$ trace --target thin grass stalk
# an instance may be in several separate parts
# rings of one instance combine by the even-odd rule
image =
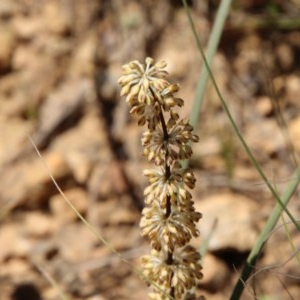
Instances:
[[[191,16],[190,11],[188,7],[186,7],[186,10],[191,27],[200,52],[209,75],[215,90],[228,118],[233,129],[245,150],[252,163],[267,186],[271,192],[273,196],[277,201],[299,231],[300,231],[300,226],[292,215],[282,202],[278,194],[272,186],[259,164],[252,153],[245,140],[243,136],[235,122],[223,97],[219,89],[213,74],[207,61],[204,52],[203,48],[197,34],[193,20]]]
[[[148,277],[144,276],[142,272],[138,269],[132,266],[129,260],[123,257],[123,255],[119,252],[99,233],[97,229],[92,226],[76,208],[67,197],[58,184],[48,166],[46,162],[40,152],[33,140],[31,136],[28,134],[29,140],[40,159],[45,169],[48,173],[55,187],[63,198],[64,200],[70,207],[81,221],[94,236],[95,236],[115,255],[124,263],[129,266],[132,271],[141,278],[150,284],[154,286],[163,293],[161,289],[156,283],[151,281]],[[170,300],[176,300],[171,297]]]
[[[39,271],[47,280],[51,285],[58,293],[60,299],[63,300],[69,300],[69,298],[63,290],[59,285],[57,281],[45,270],[39,265],[38,264],[34,264],[35,266]]]
[[[298,250],[297,245],[295,245],[294,241],[293,241],[291,232],[288,227],[288,225],[285,219],[284,215],[281,216],[281,217],[284,228],[285,233],[289,243],[291,247],[291,248],[295,254],[295,257],[299,266],[300,266],[300,254]]]

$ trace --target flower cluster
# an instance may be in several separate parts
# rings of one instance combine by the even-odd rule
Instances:
[[[144,276],[145,276],[157,284],[166,295],[170,294],[172,287],[176,287],[173,298],[178,299],[182,299],[182,297],[187,291],[195,287],[197,279],[202,277],[201,270],[199,266],[200,255],[192,246],[187,246],[183,248],[176,248],[173,254],[173,264],[168,264],[164,257],[164,253],[160,251],[152,250],[151,255],[145,256],[142,259],[144,266]],[[167,296],[162,294],[160,290],[155,290],[151,295],[150,299],[171,299]]]
[[[131,108],[130,113],[138,117],[138,126],[148,126],[142,137],[143,154],[148,160],[156,165],[156,169],[148,169],[143,172],[148,179],[149,183],[144,192],[146,206],[143,210],[140,223],[141,234],[149,239],[152,249],[151,255],[142,258],[144,276],[152,283],[152,290],[148,299],[195,299],[194,292],[197,281],[202,277],[199,253],[189,244],[191,238],[199,235],[196,224],[201,217],[200,213],[195,211],[194,204],[189,189],[193,189],[196,181],[193,172],[189,169],[183,168],[182,161],[191,157],[192,153],[191,143],[199,140],[193,132],[193,128],[187,119],[181,119],[176,109],[184,104],[183,100],[173,95],[179,90],[179,85],[169,83],[166,78],[168,74],[165,70],[166,64],[163,60],[155,64],[153,59],[148,57],[143,65],[137,61],[133,61],[123,66],[123,76],[118,80],[121,87],[121,96],[126,96],[126,101]]]

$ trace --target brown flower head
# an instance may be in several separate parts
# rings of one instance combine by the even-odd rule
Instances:
[[[183,119],[177,123],[175,122],[167,122],[167,129],[169,130],[167,138],[163,128],[161,124],[158,124],[155,129],[155,131],[146,131],[143,135],[142,140],[142,144],[144,148],[143,155],[148,158],[149,161],[154,161],[157,165],[161,165],[165,163],[165,158],[167,154],[169,164],[176,160],[182,160],[190,158],[192,154],[191,142],[197,142],[200,138],[192,133],[193,127],[189,124],[187,119]]]
[[[183,168],[181,161],[190,158],[192,154],[191,144],[198,141],[198,137],[193,134],[193,128],[186,119],[181,119],[176,109],[184,104],[183,100],[174,96],[179,89],[179,84],[170,84],[166,79],[167,74],[165,70],[166,64],[163,60],[155,64],[153,59],[148,57],[143,65],[137,61],[133,61],[123,66],[123,75],[118,82],[122,86],[121,95],[126,95],[126,101],[131,107],[130,113],[138,118],[138,125],[149,127],[142,137],[143,155],[150,161],[154,162],[159,168],[145,170],[144,175],[149,179],[149,186],[144,190],[145,202],[147,206],[143,209],[140,224],[141,234],[149,239],[152,249],[151,255],[144,257],[142,261],[144,266],[144,276],[151,282],[153,287],[148,299],[171,299],[190,300],[195,299],[194,292],[197,280],[201,278],[200,254],[188,244],[191,238],[199,235],[196,224],[201,217],[200,213],[195,211],[192,195],[188,190],[195,188],[195,177],[191,170]]]
[[[160,93],[171,84],[168,81],[164,79],[168,73],[164,69],[166,66],[166,62],[160,60],[157,64],[153,64],[153,58],[147,57],[144,65],[137,61],[133,61],[123,66],[123,75],[118,81],[122,88],[121,92],[121,96],[127,95],[126,102],[133,106],[135,102],[135,99],[137,99],[139,103],[145,103],[143,104],[153,105],[157,98],[161,97]]]
[[[199,235],[196,224],[201,217],[201,214],[195,211],[192,205],[178,206],[173,209],[170,216],[166,217],[166,212],[157,201],[153,201],[152,205],[143,209],[142,216],[140,223],[141,230],[141,234],[148,237],[153,248],[159,251],[162,249],[166,252],[168,251],[174,251],[176,246],[183,246],[188,243],[193,236],[195,237]]]
[[[187,246],[182,248],[176,248],[173,254],[174,261],[173,264],[167,264],[166,255],[165,253],[154,250],[151,251],[151,255],[145,256],[142,259],[142,263],[144,267],[143,275],[158,285],[153,286],[154,294],[160,294],[162,297],[166,294],[173,288],[175,291],[175,299],[182,299],[182,296],[185,294],[196,285],[196,281],[202,278],[201,268],[202,268],[199,262],[201,257],[199,253],[191,246]],[[169,297],[164,299],[170,299]]]

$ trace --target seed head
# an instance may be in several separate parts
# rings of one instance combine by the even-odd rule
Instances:
[[[147,282],[153,282],[152,291],[149,295],[149,299],[162,300],[166,299],[195,300],[194,291],[197,281],[202,277],[199,253],[192,247],[188,245],[191,239],[200,235],[196,224],[202,216],[201,213],[195,211],[192,195],[189,190],[194,188],[196,180],[192,171],[183,167],[181,161],[190,158],[192,154],[192,142],[196,142],[200,139],[193,132],[193,127],[186,118],[181,119],[178,110],[184,103],[183,99],[173,96],[180,89],[179,85],[169,83],[166,78],[168,74],[165,70],[166,64],[163,60],[155,64],[153,59],[148,57],[143,65],[137,61],[133,61],[123,66],[123,76],[118,80],[121,87],[121,95],[126,97],[126,101],[131,108],[130,113],[137,117],[139,126],[146,125],[148,129],[143,133],[141,140],[143,148],[143,156],[156,165],[156,169],[146,169],[143,173],[148,178],[149,184],[144,191],[145,202],[146,206],[143,210],[140,223],[141,235],[148,238],[152,248],[151,254],[142,258],[143,274],[147,278]]]

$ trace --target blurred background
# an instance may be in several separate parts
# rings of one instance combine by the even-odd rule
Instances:
[[[143,204],[143,188],[148,184],[142,176],[142,170],[150,165],[141,157],[140,139],[142,131],[130,117],[124,100],[119,97],[118,79],[123,64],[135,59],[143,61],[146,56],[167,60],[170,81],[181,84],[179,95],[186,101],[180,115],[189,117],[202,65],[202,61],[181,1],[132,0],[0,0],[0,300],[57,300],[61,291],[71,300],[145,299],[148,289],[132,268],[139,268],[139,257],[149,251],[148,243],[140,237],[138,225]],[[233,2],[212,67],[213,73],[232,114],[249,146],[279,194],[290,179],[298,159],[300,148],[300,68],[300,2],[296,0],[244,0]],[[199,223],[202,241],[193,241],[194,246],[199,247],[207,241],[208,249],[203,261],[204,280],[199,283],[198,292],[210,299],[228,299],[245,260],[274,205],[275,201],[254,168],[233,131],[213,88],[209,82],[196,131],[201,141],[194,146],[194,155],[191,163],[199,183],[193,192],[196,208],[204,214]],[[299,265],[297,254],[300,244],[299,234],[284,216],[270,237],[242,299],[297,299],[300,294]],[[219,1],[195,1],[188,1],[198,34],[205,47],[209,39]],[[89,231],[67,204],[51,180],[50,173],[73,204],[100,233],[131,265],[125,263]],[[299,215],[299,201],[297,193],[287,207],[296,219]],[[30,141],[29,136],[40,151],[43,159],[39,157]],[[59,288],[52,285],[49,276],[58,283]]]

